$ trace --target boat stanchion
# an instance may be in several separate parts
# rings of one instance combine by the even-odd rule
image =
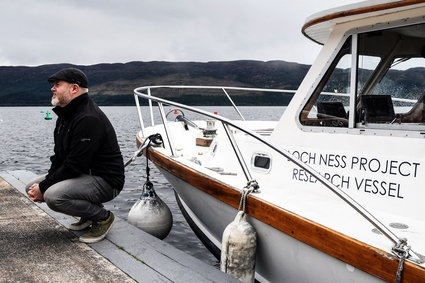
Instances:
[[[226,228],[223,233],[222,240],[222,244],[220,264],[220,269],[225,273],[229,274],[243,282],[250,283],[255,281],[255,265],[256,257],[257,235],[255,228],[247,221],[247,216],[245,212],[245,205],[247,196],[259,186],[257,185],[253,187],[251,181],[244,190],[242,194],[239,210],[235,218]]]
[[[150,169],[148,165],[148,149],[152,142],[155,145],[159,145],[163,142],[161,136],[157,134],[148,137],[145,141],[135,153],[132,159],[127,162],[126,166],[132,162],[135,158],[141,154],[143,149],[146,149],[146,181],[143,186],[142,193],[138,201],[131,208],[128,215],[128,222],[142,230],[160,239],[164,239],[169,233],[172,227],[173,220],[171,212],[167,205],[156,193],[152,184],[149,179],[149,173]]]

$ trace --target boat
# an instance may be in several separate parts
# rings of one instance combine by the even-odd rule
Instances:
[[[135,89],[134,94],[141,129],[136,135],[138,146],[157,167],[173,187],[181,209],[192,228],[211,251],[219,257],[223,231],[242,208],[257,233],[255,279],[261,282],[425,282],[425,212],[423,205],[425,198],[425,103],[425,1],[405,0],[401,1],[366,1],[321,12],[308,18],[301,30],[306,37],[324,46],[278,121],[247,121],[232,99],[233,93],[250,91],[263,95],[266,91],[287,92],[291,90],[259,89],[217,86],[148,86]],[[171,89],[196,93],[219,91],[234,108],[239,118],[229,118],[195,107],[167,100],[164,94]],[[146,141],[158,133],[162,141],[146,148]],[[140,99],[149,101],[149,107],[141,107]]]

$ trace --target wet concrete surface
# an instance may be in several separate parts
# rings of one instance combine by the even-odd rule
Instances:
[[[30,200],[2,179],[0,181],[0,282],[7,282],[128,282],[136,282],[87,245],[79,242],[77,237],[38,207]]]
[[[86,244],[78,241],[78,236],[86,231],[80,231],[74,232],[67,229],[69,224],[76,221],[74,217],[55,212],[49,209],[45,203],[34,203],[25,195],[25,184],[35,177],[34,173],[24,170],[0,171],[0,282],[150,282],[218,282],[223,283],[240,281],[158,239],[133,226],[124,220],[117,217],[113,227],[104,240],[93,244]]]

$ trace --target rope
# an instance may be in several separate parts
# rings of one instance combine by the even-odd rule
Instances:
[[[393,282],[397,283],[401,282],[403,269],[405,260],[408,255],[410,250],[410,246],[407,245],[407,238],[403,238],[399,240],[399,241],[392,249],[395,254],[400,258],[398,268],[396,274],[395,281]]]
[[[150,176],[149,157],[149,146],[150,148],[152,142],[157,145],[162,144],[162,138],[160,134],[155,134],[150,136],[144,141],[148,140],[148,142],[145,148],[146,148],[145,154],[146,158],[146,180],[143,186],[143,188],[142,195],[138,198],[142,199],[142,196],[145,196],[154,197],[155,193],[153,188],[153,184],[150,180]]]
[[[124,165],[124,167],[126,167],[134,161],[137,157],[141,156],[143,150],[151,145],[151,143],[158,146],[162,144],[163,146],[163,141],[162,136],[158,133],[156,134],[155,134],[148,136],[140,146],[137,151],[135,151],[133,155]],[[145,152],[148,153],[148,151]]]
[[[149,150],[148,150],[151,144],[151,141],[150,138],[146,148],[146,180],[145,184],[151,181],[150,180],[149,178],[150,176],[149,159]]]
[[[405,259],[405,256],[401,256],[403,257],[400,257],[400,259],[396,275],[396,277],[394,282],[397,283],[401,282],[402,273]]]
[[[142,198],[142,196],[148,196],[152,197],[154,196],[153,191],[153,185],[150,181],[150,177],[149,158],[149,150],[148,150],[151,145],[151,141],[149,138],[149,141],[146,147],[146,180],[143,186],[142,194],[140,197],[141,200]]]
[[[257,182],[254,180],[252,180],[247,183],[247,186],[245,186],[242,193],[241,198],[239,205],[239,211],[241,211],[245,212],[246,207],[246,203],[248,195],[253,192],[258,190],[259,187]]]
[[[146,148],[146,180],[143,186],[142,193],[139,198],[142,199],[143,196],[148,196],[153,197],[154,195],[153,185],[150,181],[149,155],[149,150],[148,150],[152,143],[158,146],[162,144],[163,146],[163,142],[162,137],[159,133],[155,134],[154,134],[147,137],[134,154],[132,158],[125,163],[124,167],[126,167],[130,164],[138,157],[142,155],[142,151]]]

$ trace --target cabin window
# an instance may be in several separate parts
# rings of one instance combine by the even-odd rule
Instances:
[[[305,126],[326,127],[336,127],[368,129],[417,130],[425,131],[425,23],[412,25],[371,31],[354,34],[348,38],[331,64],[300,113],[300,123]]]
[[[367,66],[362,66],[359,59],[359,67],[358,72],[367,74],[366,78],[361,84],[356,98],[357,104],[357,128],[375,128],[409,130],[423,129],[425,118],[424,98],[425,90],[425,24],[414,25],[364,33],[359,34],[358,45],[359,58],[363,57],[379,57],[375,64]]]
[[[351,39],[348,39],[337,56],[331,67],[325,75],[324,78],[303,109],[300,116],[300,121],[302,125],[329,127],[348,127],[348,117],[347,112],[349,104],[350,83],[351,73],[351,63],[352,59],[351,50]]]
[[[364,88],[366,84],[370,79],[374,70],[376,69],[382,58],[375,56],[359,55],[358,58],[358,70],[357,77],[358,81],[357,86],[357,93],[360,93],[363,88]]]

